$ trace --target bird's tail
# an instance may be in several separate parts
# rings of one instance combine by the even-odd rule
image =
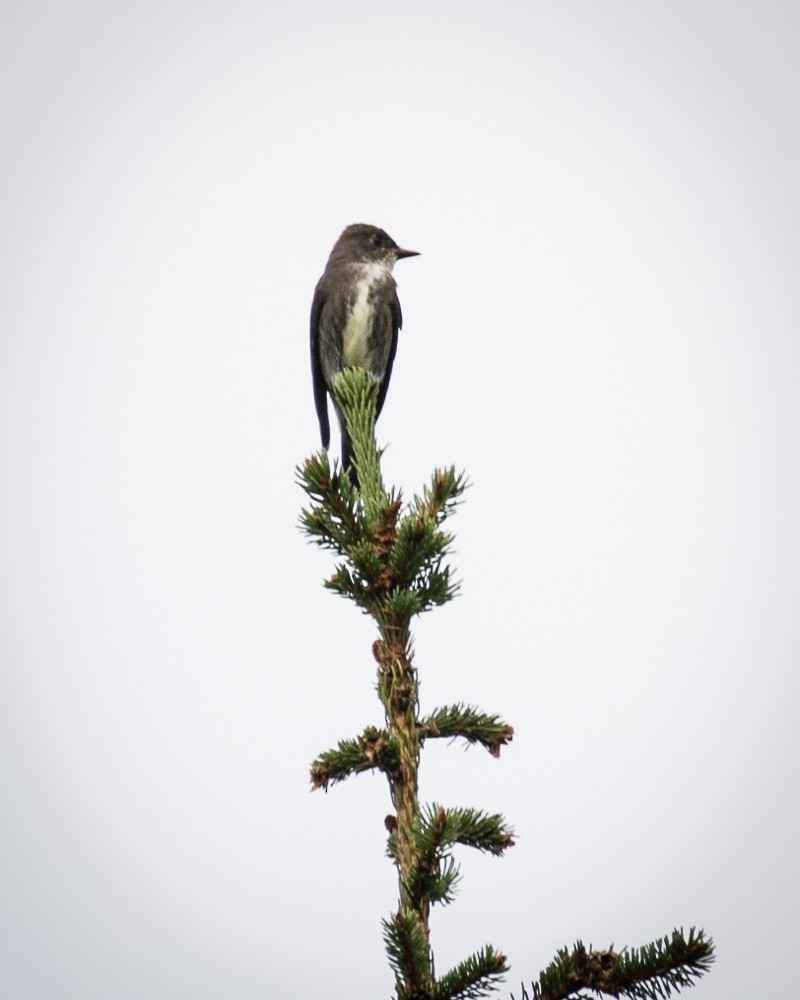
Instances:
[[[353,462],[354,453],[351,439],[344,428],[342,428],[341,443],[342,466],[349,476],[352,483],[359,490],[359,482],[355,466]]]

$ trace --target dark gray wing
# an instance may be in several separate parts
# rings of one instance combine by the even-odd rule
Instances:
[[[383,379],[380,385],[377,401],[376,418],[380,415],[387,393],[398,342],[398,332],[402,326],[402,315],[399,300],[395,292],[390,299],[389,306],[391,311],[392,333],[391,345]]]
[[[330,443],[330,428],[327,401],[327,388],[323,374],[320,356],[320,340],[319,327],[322,310],[325,302],[325,295],[320,282],[316,287],[312,305],[310,321],[310,349],[314,399],[319,423],[322,446],[327,450]]]

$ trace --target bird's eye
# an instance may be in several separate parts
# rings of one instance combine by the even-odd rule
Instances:
[[[371,237],[371,243],[375,246],[381,246],[383,242],[382,236],[379,234],[373,234]]]

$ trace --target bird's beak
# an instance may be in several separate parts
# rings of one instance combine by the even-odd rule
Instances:
[[[396,259],[399,259],[411,257],[419,255],[419,252],[400,248],[398,248],[395,252]]]

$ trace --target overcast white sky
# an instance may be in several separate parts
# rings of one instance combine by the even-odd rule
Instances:
[[[321,589],[332,560],[306,545],[295,526],[302,499],[292,469],[319,444],[307,358],[307,317],[314,285],[340,229],[354,220],[376,223],[422,255],[396,267],[406,322],[380,430],[387,480],[414,492],[437,463],[465,467],[474,485],[452,523],[463,596],[416,627],[423,709],[463,699],[505,716],[518,733],[501,759],[436,744],[422,758],[423,797],[505,813],[519,843],[502,861],[464,852],[461,897],[432,920],[438,969],[491,941],[511,958],[506,997],[572,941],[637,946],[679,926],[702,925],[718,942],[718,966],[692,993],[699,1000],[791,996],[800,919],[799,829],[800,479],[800,16],[796,2],[589,0],[423,3],[20,0],[5,5],[0,34],[2,267],[0,673],[0,995],[11,1000],[238,1000],[387,997],[392,987],[379,929],[395,902],[395,874],[384,854],[388,796],[381,778],[364,776],[324,794],[309,794],[307,767],[318,752],[380,720],[369,620]]]

